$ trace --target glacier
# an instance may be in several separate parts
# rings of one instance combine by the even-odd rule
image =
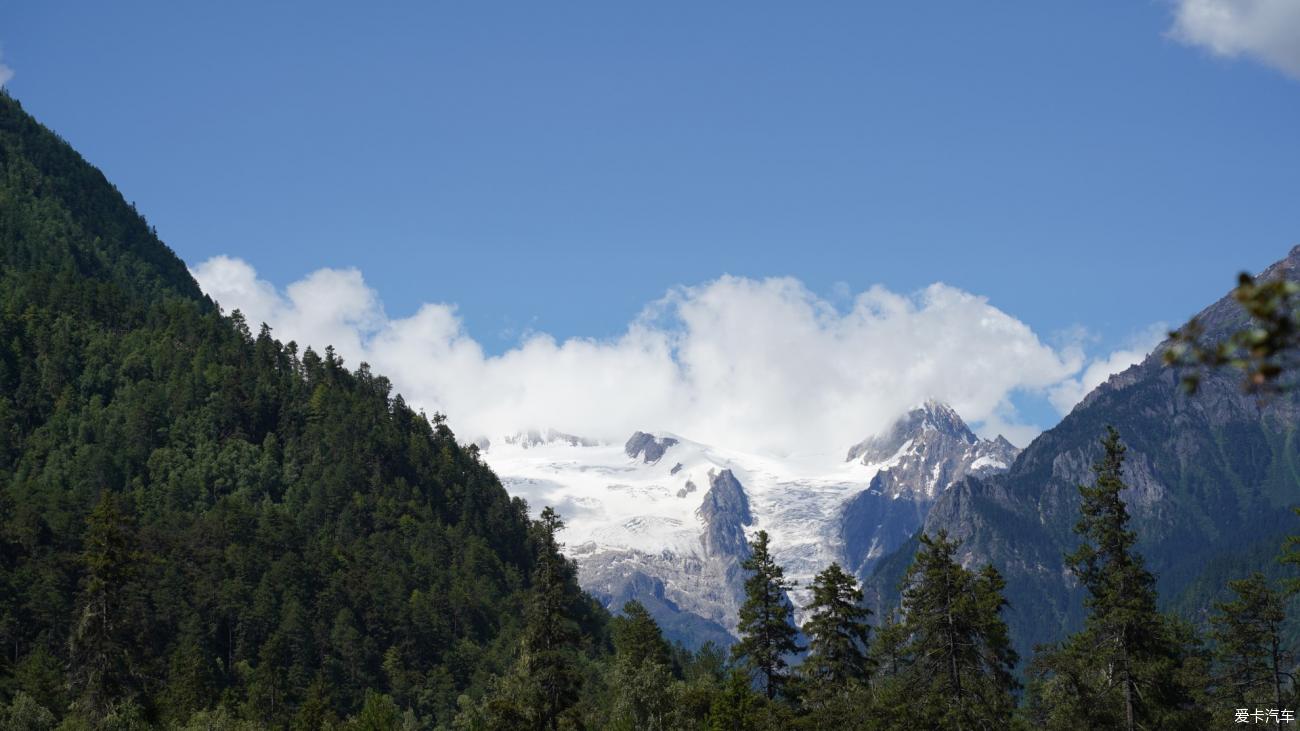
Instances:
[[[889,429],[842,452],[775,457],[704,444],[669,432],[636,432],[623,444],[611,444],[553,431],[520,433],[480,444],[482,455],[510,493],[526,500],[534,513],[549,504],[564,518],[564,551],[577,562],[580,585],[615,611],[628,599],[643,601],[671,638],[695,647],[707,640],[726,645],[735,637],[737,613],[744,596],[741,563],[748,555],[747,541],[760,529],[768,531],[774,556],[796,586],[789,594],[800,623],[814,575],[835,561],[864,578],[877,560],[902,544],[921,526],[929,508],[947,486],[967,475],[982,475],[1007,469],[1019,451],[1003,438],[980,440],[948,405],[929,400],[898,419]]]

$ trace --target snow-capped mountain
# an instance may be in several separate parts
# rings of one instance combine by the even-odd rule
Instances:
[[[945,404],[931,401],[900,418],[885,434],[865,440],[848,450],[847,460],[869,465],[880,465],[869,486],[846,502],[841,530],[844,564],[860,575],[866,576],[879,558],[899,547],[922,525],[931,505],[948,486],[969,475],[984,476],[1007,470],[1020,451],[1001,436],[993,440],[981,440],[970,430],[953,409]]]
[[[603,444],[559,432],[529,432],[481,445],[484,457],[511,493],[525,498],[535,511],[550,504],[564,517],[566,552],[577,561],[581,585],[612,608],[634,597],[647,606],[671,636],[695,645],[708,640],[727,644],[734,633],[743,591],[742,561],[748,554],[747,540],[760,528],[770,533],[774,553],[789,578],[799,583],[791,597],[797,608],[806,604],[812,576],[834,560],[861,572],[916,531],[936,497],[961,476],[1006,470],[1018,451],[1003,439],[980,441],[948,406],[930,401],[900,418],[888,432],[855,445],[844,462],[816,457],[777,459],[709,446],[673,434],[636,432],[623,445]]]

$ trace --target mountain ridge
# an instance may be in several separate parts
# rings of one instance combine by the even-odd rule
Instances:
[[[1238,373],[1208,372],[1194,397],[1181,389],[1181,371],[1162,365],[1165,341],[1141,362],[1113,376],[1091,392],[1057,425],[1034,440],[1004,475],[964,478],[937,500],[921,530],[932,534],[942,530],[963,541],[962,556],[968,564],[993,563],[1007,578],[1012,630],[1022,651],[1076,629],[1082,618],[1082,598],[1060,558],[1078,543],[1072,529],[1077,517],[1077,484],[1090,481],[1090,466],[1100,452],[1098,442],[1107,423],[1116,426],[1129,449],[1125,477],[1130,489],[1125,493],[1139,538],[1138,548],[1157,577],[1164,604],[1189,616],[1204,614],[1224,584],[1204,581],[1205,566],[1239,565],[1243,574],[1257,568],[1276,575],[1271,559],[1285,534],[1296,532],[1285,509],[1297,503],[1296,484],[1300,484],[1300,448],[1295,437],[1300,418],[1300,399],[1294,391],[1263,401],[1243,392]],[[915,543],[913,538],[883,560],[869,581],[879,609],[897,603],[896,587]],[[1212,340],[1247,324],[1244,312],[1228,295],[1205,307],[1197,316]],[[1296,277],[1300,270],[1300,246],[1262,272],[1261,277]],[[1232,556],[1254,552],[1270,557],[1264,563],[1237,562]]]

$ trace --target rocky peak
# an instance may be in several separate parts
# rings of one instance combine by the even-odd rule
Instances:
[[[670,437],[657,438],[653,435],[637,430],[626,443],[624,450],[628,457],[634,459],[641,458],[644,463],[649,464],[657,462],[669,448],[677,444],[677,440]]]
[[[984,476],[1006,471],[1021,451],[1001,436],[989,441],[979,439],[950,406],[930,400],[925,405],[906,414],[882,435],[866,440],[849,451],[849,460],[860,460],[863,464],[880,466],[867,488],[844,505],[840,535],[843,542],[846,564],[863,575],[870,571],[875,561],[902,545],[922,524],[935,500],[951,486],[967,476]]]
[[[1013,445],[1003,436],[999,434],[994,440],[980,440],[975,446],[973,454],[974,458],[969,467],[969,474],[982,475],[1004,471],[1012,465],[1021,450]]]
[[[748,498],[742,486],[729,468],[717,473],[709,472],[710,487],[697,511],[706,528],[701,538],[705,556],[724,556],[742,558],[748,554],[748,547],[743,527],[751,524],[753,520]]]
[[[956,412],[948,405],[931,399],[901,417],[884,433],[869,438],[850,448],[845,461],[859,460],[864,464],[877,464],[885,462],[894,457],[911,442],[913,453],[922,443],[950,442],[955,446],[959,445],[968,446],[977,444],[979,440]]]

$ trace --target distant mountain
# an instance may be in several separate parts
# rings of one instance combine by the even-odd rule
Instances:
[[[901,418],[885,434],[865,440],[850,449],[846,459],[868,465],[881,465],[867,488],[846,502],[840,529],[845,565],[859,574],[867,575],[881,557],[902,545],[922,524],[932,505],[951,484],[969,475],[990,475],[1007,470],[1020,451],[999,435],[995,440],[981,440],[974,435],[954,410],[944,404],[930,401]]]
[[[551,504],[567,519],[567,552],[578,561],[580,585],[614,610],[630,599],[642,600],[671,637],[695,646],[707,640],[725,644],[732,641],[744,589],[740,563],[748,554],[747,539],[761,527],[771,535],[774,554],[792,579],[801,583],[791,597],[799,608],[807,601],[812,576],[834,561],[866,572],[880,556],[906,541],[921,524],[934,501],[953,482],[971,474],[990,474],[1008,468],[1018,451],[1004,439],[979,440],[949,406],[931,401],[902,416],[886,433],[855,445],[841,464],[774,459],[705,445],[678,436],[637,431],[623,444],[596,445],[573,437],[544,440],[498,439],[483,455],[511,492],[527,499],[534,509]]]
[[[1116,375],[1089,394],[1058,426],[1043,433],[1028,446],[1004,475],[969,474],[936,498],[922,525],[926,532],[945,530],[963,541],[962,552],[967,563],[992,562],[1007,578],[1008,619],[1022,651],[1078,627],[1082,614],[1082,596],[1061,558],[1078,544],[1072,528],[1078,518],[1078,484],[1092,481],[1090,467],[1100,453],[1099,441],[1108,423],[1117,427],[1129,450],[1126,464],[1127,500],[1148,566],[1157,574],[1162,603],[1190,617],[1202,616],[1228,580],[1256,569],[1276,573],[1274,558],[1284,535],[1300,532],[1300,523],[1287,508],[1300,502],[1300,394],[1293,392],[1262,399],[1243,393],[1239,373],[1209,373],[1194,397],[1182,392],[1179,372],[1161,366],[1163,345],[1142,362]],[[870,581],[882,605],[896,601],[896,585],[917,545],[912,539],[878,561]],[[1227,296],[1197,315],[1211,337],[1222,336],[1246,323],[1240,307]],[[1299,246],[1261,275],[1300,278]]]

